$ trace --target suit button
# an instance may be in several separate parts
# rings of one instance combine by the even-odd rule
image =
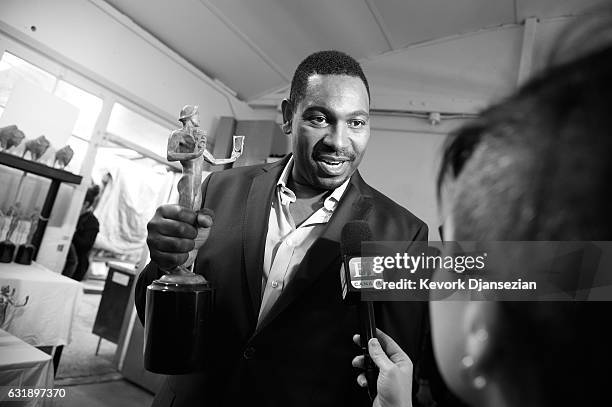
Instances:
[[[248,360],[253,358],[255,355],[255,348],[253,347],[247,347],[244,352],[243,354],[244,358]]]

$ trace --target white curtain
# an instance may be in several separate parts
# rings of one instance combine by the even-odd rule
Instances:
[[[110,155],[104,165],[97,168],[98,171],[108,171],[111,175],[112,179],[104,190],[94,214],[99,219],[100,229],[94,247],[129,256],[139,256],[146,239],[147,233],[146,225],[159,205],[170,202],[177,202],[176,185],[181,174],[169,172],[162,172],[130,160]]]

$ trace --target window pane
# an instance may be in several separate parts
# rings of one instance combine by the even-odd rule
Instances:
[[[77,174],[81,173],[80,172],[81,166],[84,160],[87,150],[89,143],[78,138],[73,136],[68,139],[68,145],[73,149],[74,153],[73,157],[69,164],[64,170]]]
[[[97,120],[103,104],[102,99],[91,94],[64,81],[59,81],[55,93],[55,95],[78,108],[79,114],[73,130],[73,134],[87,140],[90,140]]]
[[[120,104],[116,103],[112,109],[108,125],[107,131],[112,134],[120,137],[127,141],[131,142],[151,151],[160,156],[166,157],[167,141],[170,130],[128,109]]]
[[[53,90],[56,80],[55,76],[5,51],[0,60],[0,107],[5,107],[13,87],[16,82],[20,80],[25,80],[36,85],[49,92]]]

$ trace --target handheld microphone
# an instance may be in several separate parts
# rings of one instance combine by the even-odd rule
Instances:
[[[341,252],[343,261],[341,272],[342,300],[358,303],[361,341],[361,348],[364,358],[365,375],[367,380],[369,396],[373,401],[377,393],[377,385],[378,369],[368,353],[368,341],[376,336],[376,327],[374,310],[372,301],[361,301],[360,297],[362,290],[370,288],[375,277],[362,267],[362,242],[372,241],[372,234],[367,222],[358,220],[347,223],[343,228],[341,234]]]

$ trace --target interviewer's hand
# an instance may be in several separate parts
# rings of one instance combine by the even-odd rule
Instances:
[[[161,270],[168,271],[184,263],[188,258],[189,252],[202,246],[208,238],[213,221],[213,215],[212,211],[205,209],[196,212],[174,204],[167,204],[159,207],[151,220],[147,225],[148,233],[147,242],[150,252],[151,260],[156,263]]]
[[[411,360],[393,339],[377,328],[377,339],[373,338],[369,341],[368,346],[369,353],[372,359],[379,369],[379,373],[377,383],[377,396],[374,401],[373,407],[412,407],[412,393],[413,365]],[[353,359],[352,364],[355,367],[364,369],[364,355],[359,355]],[[357,379],[358,384],[362,387],[367,387],[367,380],[362,372]],[[359,335],[354,335],[353,340],[358,346],[361,344]]]

